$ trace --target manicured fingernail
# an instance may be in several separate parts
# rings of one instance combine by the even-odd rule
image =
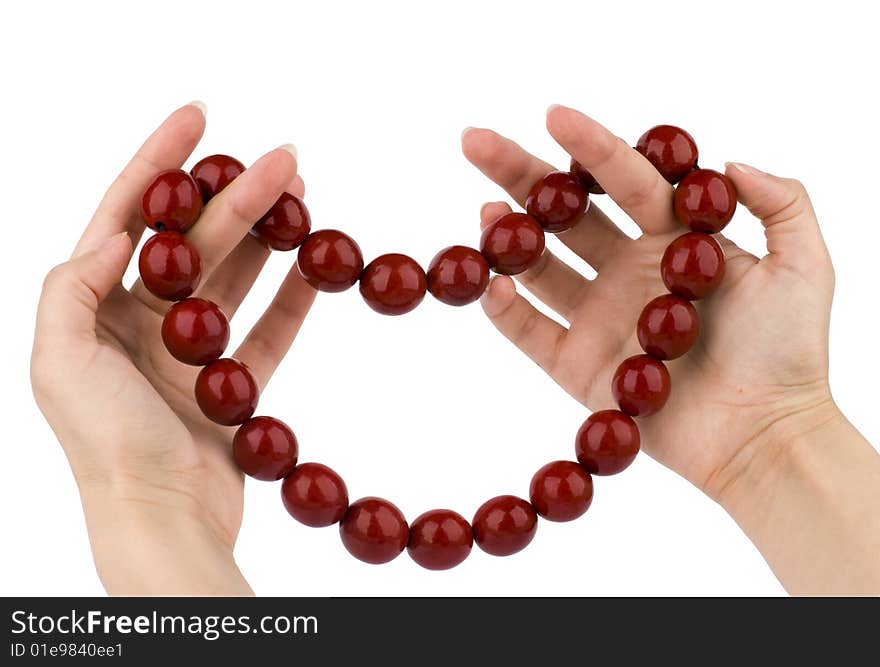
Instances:
[[[547,108],[546,113],[548,115],[553,111],[558,108],[561,108],[562,105],[556,104],[552,104]]]
[[[746,174],[755,175],[760,173],[757,169],[741,163],[733,162],[727,162],[726,165]]]
[[[296,147],[293,143],[289,143],[281,146],[279,148],[288,152],[296,158],[298,156],[298,152]]]
[[[187,105],[189,106],[193,106],[199,109],[202,113],[205,117],[207,113],[207,105],[203,102],[199,100],[194,100]]]
[[[469,126],[465,128],[464,128],[461,133],[461,140],[463,141],[466,134],[472,130],[476,128]]]

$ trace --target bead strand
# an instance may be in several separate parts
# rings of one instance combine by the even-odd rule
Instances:
[[[389,562],[406,549],[415,562],[431,571],[452,568],[466,559],[475,544],[492,556],[509,556],[528,546],[537,531],[538,517],[558,522],[575,520],[589,509],[593,496],[593,476],[615,475],[630,466],[640,450],[640,431],[633,417],[651,416],[664,406],[672,388],[665,362],[682,357],[697,340],[701,322],[692,301],[707,297],[719,286],[724,274],[724,255],[712,234],[721,231],[734,215],[737,195],[725,175],[697,167],[698,150],[692,137],[680,128],[663,124],[646,131],[635,147],[674,188],[672,212],[689,231],[671,242],[661,258],[660,275],[669,293],[654,298],[643,308],[635,327],[643,353],[626,358],[614,373],[611,390],[619,408],[595,412],[581,425],[575,438],[575,461],[552,461],[537,471],[531,479],[528,500],[509,495],[496,496],[479,507],[471,522],[450,509],[429,510],[408,524],[402,512],[388,500],[369,496],[350,503],[347,486],[337,472],[317,462],[298,463],[299,445],[292,428],[271,416],[254,416],[261,391],[250,369],[238,360],[223,357],[231,333],[228,320],[216,303],[192,296],[201,281],[201,260],[184,234],[197,220],[203,207],[246,169],[236,158],[216,154],[199,161],[189,173],[173,169],[159,173],[145,191],[140,207],[143,220],[158,233],[146,242],[138,259],[143,285],[158,298],[174,302],[163,319],[161,334],[169,353],[182,363],[203,367],[195,380],[195,398],[207,419],[236,428],[231,451],[238,469],[257,480],[281,482],[283,506],[294,519],[313,528],[338,524],[342,543],[355,558],[374,564]],[[369,308],[386,315],[402,315],[417,307],[428,292],[445,305],[462,306],[477,301],[489,285],[489,272],[514,276],[534,266],[545,250],[545,233],[560,233],[578,224],[589,209],[589,195],[605,193],[587,169],[573,159],[568,172],[551,172],[534,184],[526,200],[526,213],[507,213],[485,227],[478,249],[457,245],[442,249],[431,261],[426,273],[414,259],[398,253],[381,255],[365,266],[360,246],[349,236],[333,228],[311,232],[311,216],[301,198],[284,193],[249,232],[271,250],[296,251],[299,274],[316,290],[339,293],[357,284]]]

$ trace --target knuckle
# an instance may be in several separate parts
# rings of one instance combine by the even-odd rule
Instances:
[[[807,193],[806,188],[803,183],[799,180],[794,178],[785,178],[784,181],[791,192],[800,196],[805,196]]]
[[[53,267],[46,275],[43,282],[43,292],[50,291],[67,282],[69,274],[69,263],[63,263]]]
[[[522,320],[518,328],[513,342],[518,345],[522,344],[532,337],[538,327],[540,320],[540,315],[535,312],[530,312]]]
[[[653,201],[661,183],[660,173],[656,173],[656,177],[647,182],[642,182],[618,202],[619,206],[625,210],[637,210],[649,204]]]

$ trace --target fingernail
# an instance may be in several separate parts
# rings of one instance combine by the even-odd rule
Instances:
[[[562,105],[556,104],[552,104],[547,108],[546,113],[548,115],[557,108],[561,108]]]
[[[289,143],[280,146],[279,149],[284,150],[290,153],[295,158],[299,155],[296,147],[293,143]]]
[[[201,111],[205,117],[207,113],[207,104],[199,100],[194,100],[187,105],[189,106],[193,106],[197,108]]]
[[[741,163],[733,162],[727,162],[726,165],[746,174],[755,175],[760,173],[757,169]]]
[[[461,133],[461,140],[463,141],[466,134],[475,128],[471,126],[467,126],[469,127],[464,128]]]

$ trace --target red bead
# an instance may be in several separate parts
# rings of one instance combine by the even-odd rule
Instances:
[[[489,280],[489,266],[485,258],[475,249],[455,244],[442,250],[431,261],[427,274],[427,288],[435,298],[446,304],[454,306],[463,306],[479,299],[487,287]]]
[[[202,366],[218,360],[225,350],[230,338],[230,328],[228,320],[219,307],[211,301],[197,298],[190,298],[173,305],[166,314],[161,327],[161,335],[166,347],[173,357],[185,364]]]
[[[202,210],[202,200],[199,188],[191,176],[181,169],[171,169],[159,173],[147,187],[142,197],[140,211],[144,222],[150,227],[158,231],[172,231],[185,232],[196,222]]]
[[[260,416],[246,420],[237,430],[233,439],[233,458],[238,467],[246,474],[256,479],[266,481],[275,481],[286,477],[295,467],[298,455],[298,443],[293,431],[283,422],[272,417]]]
[[[545,243],[543,230],[538,222],[530,216],[522,213],[508,213],[486,227],[481,236],[480,250],[493,270],[500,274],[513,275],[521,273],[536,263],[542,255]]]
[[[411,525],[407,548],[410,556],[415,562],[429,570],[444,570],[452,568],[465,560],[471,551],[473,543],[473,534],[470,524],[459,514],[450,510],[439,509],[426,512],[418,517]]]
[[[604,410],[592,414],[579,429],[575,443],[576,456],[581,465],[592,475],[612,475],[620,472],[630,465],[640,451],[640,436],[638,427],[630,416],[618,410]]]
[[[416,261],[406,255],[391,253],[376,258],[364,269],[360,279],[360,293],[368,305],[378,313],[386,315],[401,315],[411,311],[421,303],[426,293],[426,274]]]
[[[692,135],[679,127],[668,125],[659,125],[650,129],[639,138],[635,149],[647,158],[667,181],[674,184],[680,180],[697,166],[698,150]]]
[[[228,155],[216,154],[204,158],[195,164],[190,173],[200,189],[203,203],[206,204],[238,176],[245,171],[244,165],[236,159]]]
[[[196,251],[186,240],[184,236],[177,232],[160,232],[151,237],[144,245],[139,256],[139,272],[144,286],[153,294],[161,299],[176,301],[190,296],[199,284],[201,275],[200,257]]]
[[[702,233],[691,232],[683,235],[672,241],[665,251],[661,261],[661,275],[664,283],[670,292],[690,300],[697,300],[705,297],[715,291],[722,281],[725,271],[725,264],[723,252],[720,246],[712,237]]]
[[[568,172],[555,171],[548,174],[534,184],[527,198],[525,205],[528,214],[538,221],[546,232],[556,233],[568,230],[576,224],[587,210],[588,204],[588,193],[576,178]]]
[[[337,230],[328,229],[318,231],[309,235],[299,248],[297,262],[298,269],[302,277],[316,289],[327,292],[340,292],[349,288],[358,281],[364,265],[362,253],[358,245],[351,237]]]
[[[310,215],[303,200],[296,196],[288,193],[282,193],[280,197],[264,216],[251,228],[251,234],[260,240],[273,250],[288,251],[297,247],[305,240],[309,233],[311,224]]]
[[[589,473],[577,463],[569,461],[554,461],[544,466],[535,473],[530,484],[530,498],[535,511],[544,518],[552,521],[561,522],[574,520],[584,514],[591,504],[593,493],[593,484]]]
[[[658,412],[665,404],[670,394],[671,384],[669,373],[663,362],[649,355],[637,355],[625,359],[616,370],[612,382],[612,392],[622,411],[632,416],[647,416]]]
[[[202,369],[197,377],[195,387],[195,395],[198,405],[207,418],[217,423],[229,426],[241,424],[252,416],[257,406],[260,391],[256,380],[248,367],[235,359],[225,358],[214,362]]]
[[[645,306],[638,320],[637,329],[638,338],[645,352],[659,359],[668,360],[680,357],[689,350],[697,338],[700,327],[700,321],[696,310],[690,301],[672,294],[667,294],[655,298]]]
[[[675,189],[673,204],[675,214],[678,220],[693,231],[712,234],[720,232],[731,220],[735,212],[737,203],[736,192],[732,183],[724,174],[708,169],[700,169],[685,176]]]
[[[317,463],[305,463],[296,467],[290,475],[286,477],[282,485],[282,500],[287,511],[298,521],[310,527],[326,527],[341,521],[348,507],[348,493],[345,483],[337,473],[328,467]]]
[[[521,551],[532,541],[537,529],[537,514],[531,504],[520,498],[509,495],[502,495],[486,501],[476,512],[472,522],[474,538],[478,546],[488,554],[496,556],[507,556]]]
[[[579,181],[581,185],[588,193],[598,195],[605,194],[604,190],[598,183],[591,173],[578,162],[572,158],[570,165],[570,173]]]
[[[349,506],[340,524],[340,534],[344,546],[355,558],[371,564],[380,564],[388,562],[397,557],[407,545],[409,530],[406,520],[400,510],[389,501],[374,497],[368,497],[359,500]]]

